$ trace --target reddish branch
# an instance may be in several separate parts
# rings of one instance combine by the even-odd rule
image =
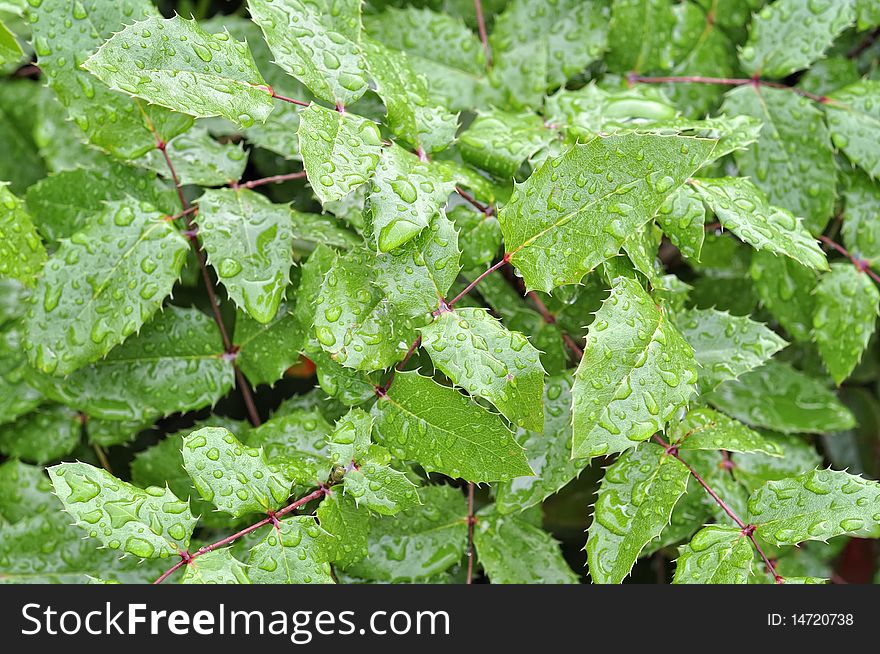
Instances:
[[[556,318],[548,309],[544,303],[535,291],[529,291],[527,295],[535,305],[543,320],[548,324],[556,324]],[[583,356],[583,350],[567,332],[562,331],[561,335],[564,342],[579,361]]]
[[[764,80],[757,78],[728,78],[697,76],[663,76],[651,77],[638,75],[631,72],[627,77],[629,84],[640,83],[658,84],[671,83],[693,83],[732,86],[738,86],[751,85],[755,87],[763,87],[786,90],[819,103],[824,104],[833,103],[831,99],[823,95],[818,95],[799,88],[786,85],[781,83]]]
[[[240,183],[236,181],[229,184],[231,188],[236,189],[243,188],[252,189],[260,186],[304,178],[306,175],[305,171],[301,171],[291,173],[275,175],[263,178]]]
[[[851,253],[845,248],[828,237],[823,235],[819,237],[821,241],[841,254],[846,257],[852,262],[856,269],[869,275],[876,283],[880,284],[880,276],[871,269],[867,260],[859,258]]]
[[[455,191],[459,196],[473,206],[487,217],[494,215],[494,208],[490,205],[486,205],[479,202],[475,198],[460,187],[456,186]]]
[[[194,553],[180,552],[180,560],[167,570],[152,583],[160,584],[172,574],[182,567],[191,564],[197,557],[232,543],[242,537],[266,525],[271,524],[278,526],[278,519],[313,500],[326,495],[329,491],[328,486],[321,486],[320,488],[301,498],[289,504],[276,512],[272,512],[265,518],[235,533],[209,545],[202,547]]]
[[[488,40],[484,17],[482,9],[481,0],[474,0],[474,5],[478,27],[479,34],[485,56],[487,68],[491,68],[493,63],[491,50]]]

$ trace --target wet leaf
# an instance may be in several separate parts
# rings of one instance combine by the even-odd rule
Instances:
[[[256,532],[263,537],[250,551],[248,563],[250,580],[254,583],[265,584],[334,584],[324,543],[328,535],[317,524],[314,518],[309,516],[287,517],[276,525],[269,525]]]
[[[826,115],[834,144],[846,153],[850,160],[861,167],[873,178],[880,174],[880,157],[877,153],[878,145],[876,130],[880,123],[880,111],[877,107],[880,100],[880,81],[862,80],[836,91],[829,96],[830,100],[826,107]]]
[[[246,584],[250,583],[247,576],[247,567],[231,555],[229,548],[210,551],[196,558],[186,565],[181,583],[186,584]]]
[[[746,453],[759,452],[772,456],[782,457],[784,453],[783,448],[775,442],[765,438],[759,433],[750,429],[741,423],[725,415],[706,407],[700,407],[689,411],[684,420],[669,427],[667,433],[671,443],[681,450],[721,450]]]
[[[0,182],[0,276],[16,279],[28,285],[32,285],[47,259],[46,250],[22,201],[10,192],[8,184]]]
[[[707,526],[700,530],[687,545],[682,547],[676,563],[676,569],[673,584],[746,584],[752,572],[752,564],[755,554],[749,539],[738,528],[719,526]]]

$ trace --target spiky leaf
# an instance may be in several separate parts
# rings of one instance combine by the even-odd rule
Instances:
[[[754,551],[749,540],[739,528],[713,525],[705,527],[695,534],[689,543],[682,547],[676,563],[676,568],[673,584],[746,584],[751,574]]]
[[[0,276],[13,278],[32,286],[37,275],[41,270],[47,258],[45,248],[22,201],[9,190],[8,184],[0,182]]]
[[[872,80],[861,80],[832,93],[826,109],[829,128],[835,145],[845,152],[851,160],[862,168],[874,179],[880,173],[880,156],[878,156],[878,142],[876,131],[880,125],[880,110],[877,105],[880,100],[880,82]]]
[[[326,554],[324,543],[327,536],[311,516],[286,517],[275,526],[269,525],[258,532],[264,538],[251,549],[248,562],[250,579],[253,583],[264,584],[327,584],[334,583]]]
[[[247,576],[247,567],[231,554],[229,548],[224,548],[206,553],[193,560],[186,566],[181,583],[186,584],[249,584],[250,582]]]
[[[670,426],[667,432],[671,442],[680,450],[722,450],[747,453],[760,452],[773,456],[783,457],[783,448],[773,441],[765,438],[757,432],[750,429],[738,421],[706,407],[700,407],[689,411],[685,419],[678,423]]]

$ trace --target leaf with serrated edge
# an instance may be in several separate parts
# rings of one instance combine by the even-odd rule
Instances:
[[[247,576],[247,566],[233,557],[228,547],[203,554],[189,562],[185,568],[181,583],[186,584],[249,584],[250,582]]]
[[[31,516],[44,515],[57,509],[57,504],[51,493],[52,486],[42,466],[27,464],[15,459],[10,459],[0,465],[0,516],[6,523],[14,523]]]
[[[221,143],[213,139],[205,128],[198,127],[174,138],[167,143],[166,150],[175,167],[179,180],[184,184],[196,184],[206,186],[219,186],[240,179],[247,165],[248,155],[241,144],[229,142]],[[160,174],[167,174],[167,163],[161,151],[156,148],[132,163],[153,170]]]
[[[673,584],[746,584],[751,575],[754,551],[749,540],[739,528],[712,525],[705,527],[695,534],[689,543],[681,548],[673,580]]]
[[[705,236],[705,217],[706,213],[704,204],[690,186],[683,186],[667,198],[658,210],[656,217],[657,222],[665,234],[670,240],[681,252],[687,258],[699,262],[703,243]]]
[[[812,293],[817,281],[817,272],[786,257],[780,257],[768,251],[753,253],[749,272],[761,302],[785,330],[797,341],[804,342],[810,341],[815,301]]]
[[[25,346],[32,365],[46,372],[59,375],[67,374],[86,364],[97,360],[135,331],[157,310],[179,276],[189,245],[172,224],[150,206],[130,201],[109,202],[89,227],[66,240],[47,264],[34,292],[34,300],[27,315],[28,337]]]
[[[226,32],[211,34],[202,29],[196,21],[176,16],[169,19],[153,17],[129,25],[106,41],[82,66],[113,89],[141,98],[151,103],[197,117],[222,116],[245,128],[252,126],[256,121],[264,122],[274,107],[269,88],[259,72],[245,43],[237,42]]]
[[[791,545],[810,540],[826,540],[844,534],[853,534],[880,524],[880,515],[877,510],[880,499],[880,484],[842,471],[819,469],[794,477],[768,482],[753,492],[748,501],[748,522],[756,526],[756,535],[776,545]]]
[[[333,580],[324,545],[328,535],[317,524],[314,518],[309,516],[287,517],[276,526],[270,525],[257,532],[263,536],[262,540],[251,549],[248,563],[251,582],[259,584],[333,584]]]
[[[282,302],[274,318],[265,324],[258,322],[242,311],[238,313],[236,320],[234,343],[239,349],[236,361],[237,365],[253,385],[266,384],[273,384],[284,376],[284,372],[299,361],[306,334],[304,329],[289,303]]]
[[[118,479],[106,471],[81,462],[60,464],[47,469],[56,493],[78,526],[112,550],[120,550],[141,558],[166,558],[187,550],[196,519],[191,514],[188,503],[180,500],[167,488],[150,487],[143,490]]]
[[[503,178],[511,178],[519,169],[523,162],[551,141],[554,135],[552,131],[546,127],[543,118],[531,112],[513,113],[493,109],[488,111],[481,111],[477,117],[459,137],[458,148],[464,160],[473,165]]]
[[[699,387],[704,392],[712,390],[720,384],[758,367],[787,345],[785,341],[764,325],[743,316],[735,316],[713,309],[687,309],[676,314],[675,322],[685,339],[694,350],[694,355],[699,366]]]
[[[850,253],[866,260],[872,265],[880,263],[880,221],[874,219],[880,214],[880,187],[864,173],[855,170],[844,177],[845,184],[843,193],[845,209],[841,233],[843,241]]]
[[[508,330],[483,308],[462,308],[441,313],[433,322],[421,329],[423,348],[427,351],[435,365],[455,383],[473,395],[490,400],[513,424],[535,431],[543,431],[543,390],[545,373],[540,360],[540,354],[522,333]]]
[[[476,482],[500,481],[533,473],[527,462],[522,448],[498,416],[481,407],[454,389],[441,386],[431,379],[414,372],[397,373],[387,394],[380,398],[372,411],[376,419],[375,436],[378,442],[386,446],[397,458],[416,461],[425,469]]]
[[[370,446],[373,418],[361,408],[352,408],[347,414],[338,420],[332,432],[328,438],[328,449],[332,463],[336,465],[345,466],[363,461],[367,454]]]
[[[586,547],[589,571],[594,583],[620,583],[630,572],[642,549],[660,534],[669,521],[674,506],[686,490],[689,474],[688,468],[657,445],[649,442],[621,455],[606,471],[598,493],[592,524],[589,529]]]
[[[14,278],[30,286],[34,283],[36,276],[41,270],[47,257],[45,248],[22,201],[10,192],[7,183],[0,182],[0,276]]]
[[[694,178],[691,182],[696,191],[717,216],[721,224],[757,250],[767,250],[775,254],[787,256],[808,267],[820,270],[828,270],[827,259],[815,240],[803,226],[801,220],[786,210],[769,204],[762,191],[747,178]]]
[[[855,425],[854,415],[821,382],[796,370],[786,363],[771,360],[761,367],[742,375],[738,380],[725,382],[706,397],[707,401],[717,408],[750,425],[764,427],[785,433],[805,432],[812,433],[831,433],[844,430]]]
[[[501,515],[493,510],[482,510],[478,516],[473,538],[478,560],[492,583],[497,584],[578,584],[578,577],[571,569],[563,557],[558,543],[550,534],[514,515]]]
[[[259,25],[274,56],[274,62],[303,83],[318,97],[333,104],[348,105],[362,96],[367,89],[368,84],[364,59],[356,39],[352,40],[353,32],[360,37],[360,3],[348,1],[343,2],[328,0],[248,0],[248,9],[253,20]]]
[[[270,465],[263,450],[246,446],[225,428],[206,427],[190,433],[183,441],[183,453],[184,467],[193,480],[194,486],[203,498],[234,517],[239,517],[248,513],[273,511],[289,498],[292,479],[276,466]]]
[[[57,460],[69,454],[80,443],[82,422],[78,412],[63,406],[54,405],[41,407],[11,423],[0,427],[0,451],[5,455],[43,464]]]
[[[316,512],[321,527],[334,538],[327,544],[331,562],[344,569],[358,562],[368,555],[368,539],[373,518],[368,511],[359,510],[353,499],[336,489],[323,499]]]
[[[844,151],[851,160],[862,168],[873,178],[880,176],[880,157],[877,152],[880,145],[877,136],[877,131],[880,127],[880,111],[877,107],[880,100],[880,82],[873,80],[862,80],[831,93],[829,102],[825,105],[828,124],[835,145]]]
[[[779,457],[783,456],[783,448],[774,441],[766,439],[757,432],[750,429],[741,423],[725,415],[706,407],[700,407],[690,410],[683,421],[669,426],[667,433],[671,443],[681,450],[723,450],[744,453],[760,452]]]
[[[860,360],[874,331],[877,317],[880,313],[880,295],[874,282],[866,274],[849,262],[832,264],[831,272],[821,277],[814,291],[815,307],[813,318],[813,337],[823,361],[835,382],[839,385],[850,375]]]
[[[200,197],[198,218],[199,235],[212,265],[233,301],[257,321],[265,324],[272,320],[276,314],[290,279],[290,269],[293,263],[292,255],[293,237],[289,206],[274,204],[261,194],[245,189],[210,189]]]
[[[376,168],[382,149],[382,140],[376,124],[364,118],[347,113],[337,112],[315,104],[311,105],[300,113],[300,123],[298,131],[303,164],[313,190],[322,203],[341,199],[366,182]]]
[[[573,458],[586,458],[623,451],[651,437],[681,407],[694,396],[697,377],[697,367],[692,349],[674,326],[636,281],[622,277],[615,280],[609,298],[605,300],[589,330],[584,355],[576,371],[573,392]]]
[[[358,507],[363,507],[382,515],[395,515],[402,511],[421,504],[415,484],[404,473],[374,462],[367,462],[345,474],[343,488],[346,495],[353,498]]]
[[[528,288],[548,292],[559,285],[579,282],[583,276],[608,258],[616,256],[624,240],[634,231],[649,221],[665,199],[698,170],[710,157],[716,141],[676,136],[630,133],[595,139],[583,145],[578,144],[561,156],[547,161],[524,183],[517,186],[509,203],[504,206],[499,215],[509,260],[519,270]],[[608,171],[620,171],[619,176]]]

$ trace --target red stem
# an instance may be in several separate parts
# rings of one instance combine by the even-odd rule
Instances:
[[[482,9],[481,0],[474,0],[474,5],[478,27],[479,34],[485,55],[486,63],[487,68],[491,68],[493,64],[492,59],[492,55],[488,40],[484,17]]]
[[[457,296],[447,303],[448,307],[451,308],[456,304],[475,288],[483,279],[493,272],[499,269],[509,261],[508,255],[505,255],[502,259],[482,273],[460,292]]]
[[[827,104],[833,101],[827,97],[818,95],[799,88],[786,85],[781,83],[753,78],[728,78],[697,76],[661,76],[653,77],[637,75],[632,73],[627,76],[629,83],[647,83],[652,84],[675,83],[694,83],[733,86],[751,85],[757,87],[761,86],[770,88],[786,90],[821,104]]]
[[[247,181],[242,183],[236,182],[232,182],[229,186],[234,189],[243,188],[252,189],[260,186],[304,178],[306,174],[305,170],[291,173],[275,175],[259,179]]]
[[[827,236],[822,235],[818,238],[828,246],[849,259],[859,272],[864,272],[870,276],[876,283],[880,284],[880,276],[871,269],[867,261],[852,254],[845,248],[841,245],[837,243]]]
[[[295,501],[269,516],[235,533],[207,546],[202,547],[194,553],[181,553],[181,560],[176,563],[152,583],[160,584],[177,570],[193,561],[200,556],[224,546],[230,544],[243,536],[252,532],[267,524],[274,523],[279,518],[291,512],[313,500],[324,495],[328,492],[327,487],[322,487]]]
[[[475,198],[460,187],[456,186],[455,188],[455,192],[466,201],[488,217],[494,215],[494,208],[490,205],[485,205],[476,200]]]
[[[273,90],[271,90],[271,97],[293,104],[304,107],[309,107],[310,103],[298,100],[278,94]]]
[[[473,581],[474,557],[474,528],[476,521],[474,513],[474,500],[475,486],[473,482],[468,482],[468,509],[467,520],[468,532],[466,556],[467,556],[467,569],[466,584],[470,585]]]

